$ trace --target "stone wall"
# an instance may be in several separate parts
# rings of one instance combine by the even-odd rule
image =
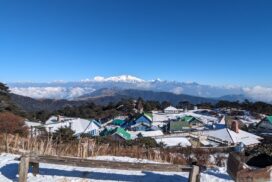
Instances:
[[[272,166],[269,166],[265,168],[258,168],[260,169],[253,168],[249,166],[245,163],[246,161],[246,159],[244,155],[237,153],[233,152],[229,155],[227,167],[227,171],[232,178],[237,182],[271,182],[272,180]]]

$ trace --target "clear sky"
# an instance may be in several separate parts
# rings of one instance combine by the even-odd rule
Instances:
[[[33,81],[40,82],[58,80],[79,80],[93,77],[97,75],[106,76],[111,76],[123,74],[130,74],[147,80],[158,78],[166,80],[189,81],[219,85],[227,84],[244,85],[267,85],[272,86],[272,0],[201,0],[197,1],[191,0],[82,0],[0,0],[0,81],[8,82],[21,81]]]

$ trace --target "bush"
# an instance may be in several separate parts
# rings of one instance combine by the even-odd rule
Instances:
[[[75,130],[74,132],[71,128],[67,127],[62,127],[60,128],[53,133],[53,140],[58,143],[67,143],[75,141],[78,138],[75,135]]]
[[[28,134],[28,129],[26,125],[25,127],[24,119],[21,117],[9,112],[4,112],[0,113],[0,133],[17,134],[18,134],[21,136],[27,136]]]
[[[147,149],[152,148],[160,147],[162,146],[156,143],[155,139],[147,137],[148,138],[139,138],[134,140],[122,141],[118,141],[114,140],[110,137],[92,137],[90,138],[94,138],[97,144],[100,145],[105,144],[109,144],[111,146],[116,146],[131,147],[135,146],[145,148]]]

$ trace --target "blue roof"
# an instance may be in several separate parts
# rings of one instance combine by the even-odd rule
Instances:
[[[95,120],[90,121],[94,123],[99,127],[101,127],[101,123]]]

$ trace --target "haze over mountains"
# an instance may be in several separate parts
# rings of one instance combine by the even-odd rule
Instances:
[[[247,99],[255,101],[259,101],[272,102],[272,88],[268,88],[259,86],[251,87],[229,86],[221,86],[203,85],[193,82],[189,83],[187,82],[167,81],[163,81],[159,79],[153,80],[146,80],[128,75],[123,75],[119,76],[111,77],[104,78],[106,77],[97,76],[92,79],[87,79],[79,81],[63,82],[65,81],[58,81],[47,83],[34,83],[30,82],[24,83],[7,83],[12,93],[38,99],[46,99],[44,98],[55,99],[82,100],[85,98],[89,98],[92,94],[101,89],[105,89],[110,92],[114,92],[115,95],[123,95],[129,96],[128,92],[122,94],[122,90],[134,90],[133,95],[142,95],[139,93],[136,94],[135,90],[141,91],[166,92],[176,95],[187,95],[205,98],[210,98],[213,100],[221,99],[232,100],[242,100]],[[104,93],[99,96],[101,97],[112,96],[114,95],[105,95],[105,90]],[[146,99],[152,99],[147,97]]]

